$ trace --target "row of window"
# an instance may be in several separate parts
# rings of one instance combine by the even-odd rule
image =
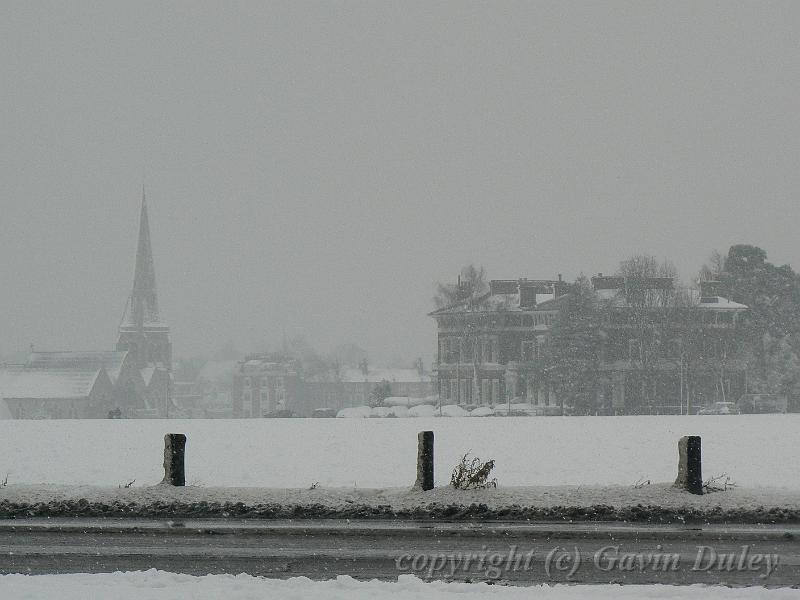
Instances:
[[[482,338],[477,340],[470,338],[465,339],[460,337],[453,336],[449,337],[443,337],[439,339],[439,362],[445,363],[472,362],[473,358],[472,352],[476,353],[475,357],[479,363],[492,363],[499,362],[500,358],[499,347],[499,340],[496,338]]]
[[[477,398],[473,399],[473,381],[470,379],[440,379],[440,395],[442,400],[460,404],[472,404],[478,402]],[[501,384],[500,379],[480,379],[480,402],[483,404],[493,404],[505,401],[501,396]]]
[[[243,378],[243,386],[245,389],[253,387],[257,384],[259,385],[257,386],[263,388],[268,386],[269,379],[272,379],[274,385],[281,386],[283,385],[283,377],[275,377],[269,378],[265,376],[259,377],[253,377],[247,376]]]
[[[439,341],[439,362],[444,363],[471,362],[472,358],[470,352],[473,343],[477,343],[477,362],[482,363],[493,363],[500,362],[499,342],[497,338],[482,339],[477,341],[455,337],[442,337]],[[540,358],[540,354],[544,341],[544,336],[539,336],[530,340],[522,340],[519,357],[520,361],[529,362],[534,361]]]
[[[731,311],[696,310],[686,313],[689,319],[694,322],[712,325],[716,324],[721,325],[729,325],[734,323],[734,315]],[[611,324],[618,325],[633,324],[642,314],[626,311],[615,311],[610,314],[609,320]]]
[[[726,358],[728,351],[727,345],[723,341],[711,338],[702,339],[698,350],[701,357],[712,358]],[[612,350],[611,355],[604,358],[607,360],[627,359],[630,360],[641,360],[642,354],[641,340],[637,339],[629,339],[627,345],[627,355],[621,356]],[[668,340],[664,347],[663,357],[677,358],[681,356],[683,347],[683,341],[679,339]]]
[[[532,313],[513,313],[502,315],[495,314],[487,318],[486,325],[491,328],[506,327],[522,327],[551,326],[555,319],[558,313],[553,311],[549,312],[540,311]],[[446,316],[439,319],[440,326],[444,328],[451,328],[466,327],[468,323],[464,317]]]
[[[286,394],[284,388],[276,388],[272,399],[279,403],[285,401]],[[270,397],[268,388],[260,388],[259,397],[263,405],[264,404],[268,403]],[[247,402],[251,402],[253,398],[253,394],[251,390],[247,389],[243,391],[242,396],[243,401]]]

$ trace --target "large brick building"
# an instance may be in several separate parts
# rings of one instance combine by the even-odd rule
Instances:
[[[545,342],[550,327],[558,314],[561,299],[568,288],[560,277],[555,280],[491,280],[487,294],[477,299],[466,297],[457,303],[429,313],[436,321],[438,329],[438,345],[436,374],[438,393],[443,404],[480,405],[495,405],[514,399],[542,407],[544,413],[549,406],[557,406],[558,402],[549,383],[536,367],[540,357],[540,349]]]
[[[597,396],[597,411],[607,414],[680,414],[694,411],[697,407],[717,401],[736,401],[746,391],[745,368],[736,335],[748,307],[718,295],[722,291],[719,282],[701,282],[699,294],[691,289],[681,302],[649,302],[641,299],[643,293],[658,299],[659,294],[673,294],[673,281],[668,278],[626,278],[599,275],[591,279],[599,300],[604,303],[602,326],[603,342],[601,346]]]
[[[682,293],[683,303],[641,303],[642,293],[676,297],[672,279],[609,277],[600,275],[591,279],[596,298],[599,338],[593,376],[593,414],[662,414],[692,412],[699,406],[715,401],[736,400],[745,390],[744,362],[738,355],[736,332],[747,307],[722,297],[717,282],[704,282],[699,291]],[[569,287],[559,276],[557,280],[492,280],[487,294],[475,299],[467,293],[455,303],[430,313],[438,325],[438,347],[436,365],[436,389],[443,404],[494,405],[510,402],[530,404],[537,414],[561,414],[570,410],[555,393],[559,386],[543,360],[551,329],[567,299]]]

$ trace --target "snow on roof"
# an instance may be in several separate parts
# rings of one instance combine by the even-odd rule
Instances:
[[[703,308],[730,310],[738,309],[740,310],[749,308],[746,305],[735,302],[723,297],[717,296],[702,296],[697,307]]]
[[[359,368],[347,368],[342,371],[341,381],[354,383],[357,382],[366,382],[377,383],[385,380],[391,382],[430,382],[432,378],[427,374],[420,375],[416,369],[391,368],[370,368],[366,376]]]
[[[8,368],[0,371],[0,394],[7,399],[60,399],[83,398],[89,396],[97,378],[103,370],[102,366],[93,372],[80,369],[61,369],[53,370],[18,368]]]
[[[496,311],[500,312],[511,311],[518,311],[547,310],[557,300],[565,296],[555,297],[554,293],[536,293],[536,304],[527,309],[520,306],[520,297],[518,292],[513,293],[488,293],[479,300],[474,308],[470,308],[464,302],[446,307],[430,313],[431,316],[435,316],[447,314],[458,314],[468,312]]]
[[[128,351],[63,351],[61,352],[31,352],[25,365],[25,369],[40,369],[59,370],[64,369],[76,371],[84,371],[94,373],[101,367],[105,369],[111,380],[115,382],[119,375],[124,361]]]

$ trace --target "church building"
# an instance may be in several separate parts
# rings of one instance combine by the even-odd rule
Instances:
[[[116,349],[111,351],[89,351],[31,352],[24,364],[0,366],[0,418],[86,418],[168,418],[173,407],[172,350],[168,326],[161,317],[158,306],[154,265],[146,200],[143,193],[133,286],[120,325]]]

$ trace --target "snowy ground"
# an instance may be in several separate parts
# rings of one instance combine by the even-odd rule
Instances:
[[[231,600],[274,598],[279,599],[362,600],[387,599],[398,600],[494,598],[501,600],[568,600],[590,598],[597,600],[617,600],[651,598],[669,599],[738,600],[764,599],[776,600],[800,598],[800,589],[731,588],[704,586],[671,587],[662,585],[644,586],[633,585],[565,586],[510,587],[457,583],[425,583],[409,575],[402,575],[396,583],[374,581],[360,582],[345,576],[322,582],[299,578],[280,580],[258,578],[247,575],[212,575],[197,577],[150,570],[151,571],[92,575],[83,574],[30,576],[20,575],[0,575],[0,596],[10,599],[37,598],[58,598],[62,600],[84,600],[98,598],[113,598],[117,600],[192,600],[210,598],[224,598]]]
[[[205,486],[235,486],[281,488],[307,488],[317,481],[321,487],[376,488],[409,486],[415,480],[416,432],[427,428],[435,431],[436,485],[446,485],[460,454],[467,451],[496,461],[495,475],[500,486],[553,485],[630,485],[641,479],[666,482],[675,479],[678,437],[690,434],[703,436],[703,475],[729,474],[740,486],[752,488],[760,486],[800,488],[795,464],[800,433],[800,415],[779,415],[623,417],[566,417],[351,419],[168,420],[0,421],[0,484],[7,474],[9,484],[38,483],[116,486],[135,480],[134,486],[151,485],[163,478],[163,435],[168,432],[187,433],[187,482]]]

